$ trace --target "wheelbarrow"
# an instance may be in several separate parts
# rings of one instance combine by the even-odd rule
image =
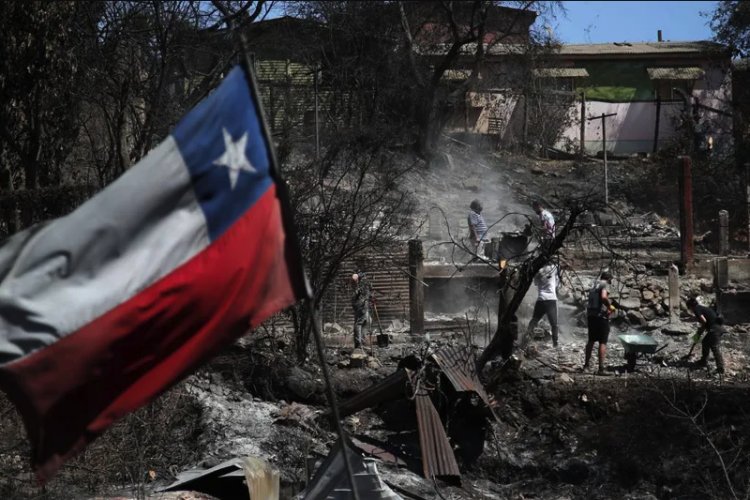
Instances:
[[[626,371],[631,372],[635,369],[636,360],[639,355],[646,357],[657,352],[658,343],[651,337],[647,335],[637,334],[623,334],[617,336],[625,350],[624,356],[626,360]]]

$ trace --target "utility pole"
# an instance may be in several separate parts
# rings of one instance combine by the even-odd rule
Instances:
[[[585,142],[586,120],[586,101],[585,92],[581,92],[581,96],[580,125],[580,159],[583,160],[585,156]]]
[[[681,257],[686,269],[693,268],[694,258],[694,244],[692,170],[692,156],[695,144],[695,120],[693,114],[691,95],[679,88],[671,89],[682,98],[684,105],[683,113],[688,130],[686,140],[685,155],[679,158],[682,167],[679,179],[680,199],[680,215]]]
[[[605,205],[609,206],[608,185],[608,166],[607,159],[606,136],[606,118],[613,117],[617,115],[617,113],[612,113],[606,114],[602,113],[601,115],[587,118],[588,121],[597,120],[601,120],[602,131],[603,149],[604,175],[604,183]]]
[[[694,236],[692,174],[692,162],[691,157],[686,155],[680,158],[681,168],[681,172],[679,185],[680,193],[680,226],[681,248],[681,259],[687,270],[693,267],[694,253]]]
[[[422,242],[419,240],[409,240],[408,244],[409,280],[410,322],[410,334],[424,334],[424,275],[423,262],[424,256]]]

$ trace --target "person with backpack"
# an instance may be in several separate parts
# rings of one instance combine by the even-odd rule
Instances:
[[[612,275],[607,271],[603,271],[597,283],[593,286],[589,292],[587,308],[588,340],[585,349],[585,360],[583,368],[584,371],[588,370],[594,344],[599,342],[598,355],[598,374],[604,374],[607,345],[609,333],[609,317],[614,308],[609,298],[608,291],[608,285],[611,285]]]
[[[714,358],[717,368],[717,373],[724,374],[724,362],[720,347],[720,340],[722,336],[727,330],[724,328],[722,319],[712,308],[700,305],[695,297],[691,297],[687,302],[687,306],[694,315],[699,324],[698,330],[693,337],[693,343],[697,344],[703,334],[706,334],[701,341],[702,347],[702,357],[693,366],[696,368],[706,368],[709,352],[713,352]]]

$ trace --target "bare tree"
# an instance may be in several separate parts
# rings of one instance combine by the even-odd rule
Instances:
[[[107,184],[149,151],[169,130],[184,113],[203,98],[237,59],[237,47],[226,28],[224,14],[239,21],[240,29],[244,28],[267,12],[273,2],[260,1],[218,2],[214,6],[193,0],[172,2],[140,2],[124,1],[104,3],[103,11],[91,13],[87,21],[96,32],[96,43],[88,57],[90,84],[83,93],[87,113],[84,117],[84,131],[100,184]]]
[[[365,250],[382,250],[410,228],[413,203],[411,196],[402,188],[401,180],[415,165],[403,163],[403,159],[389,152],[379,141],[364,136],[347,140],[328,148],[324,157],[319,161],[301,161],[292,154],[285,167],[285,176],[290,186],[292,204],[303,256],[306,262],[313,294],[313,306],[320,310],[323,297],[333,282],[344,261]],[[312,319],[305,308],[299,307],[293,310],[298,360],[305,361],[312,325]]]
[[[500,44],[512,46],[529,44],[528,28],[536,15],[532,8],[547,8],[539,2],[507,2],[508,9],[498,2],[476,0],[471,2],[454,2],[446,1],[426,3],[419,2],[413,3],[398,2],[405,47],[413,80],[418,91],[415,118],[419,131],[418,151],[425,157],[431,156],[444,126],[452,103],[461,98],[470,90],[476,89],[486,60],[487,54]],[[452,88],[447,87],[442,80],[447,71],[458,67],[468,70],[467,78]]]
[[[34,196],[12,196],[2,209],[3,229],[12,232],[39,220],[40,213],[50,217],[61,215],[83,200],[92,189],[57,189],[63,185],[106,185],[155,146],[185,112],[197,103],[215,86],[237,57],[220,10],[208,3],[195,0],[178,1],[6,2],[0,6],[0,184],[4,190],[36,190]],[[245,27],[268,12],[273,2],[244,0],[218,3]]]
[[[503,46],[508,54],[524,51],[520,48],[534,42],[528,28],[536,16],[535,9],[547,11],[555,7],[557,2],[498,2],[474,0],[467,2],[301,2],[295,13],[326,25],[330,35],[323,53],[324,70],[328,77],[356,92],[356,101],[366,124],[380,123],[384,129],[396,130],[393,136],[412,136],[419,155],[428,160],[433,154],[448,118],[464,103],[467,92],[478,89],[489,82],[489,72],[486,66],[488,54]],[[451,83],[445,78],[449,71],[459,71],[467,77]]]
[[[83,67],[79,64],[78,56],[85,47],[87,32],[80,21],[82,9],[89,8],[74,2],[49,3],[45,2],[3,2],[0,6],[0,167],[2,171],[2,188],[6,190],[31,189],[55,184],[60,176],[60,165],[75,144],[78,104],[72,91],[84,78]]]

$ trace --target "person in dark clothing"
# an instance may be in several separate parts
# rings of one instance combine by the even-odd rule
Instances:
[[[354,344],[355,348],[361,348],[363,341],[362,328],[366,325],[370,325],[370,307],[372,300],[372,289],[370,284],[362,272],[351,275],[355,286],[352,298],[352,304],[354,316]]]
[[[720,348],[720,341],[721,337],[726,331],[722,324],[723,322],[713,309],[699,304],[696,298],[690,298],[687,303],[689,309],[692,311],[700,325],[698,330],[692,339],[695,344],[705,332],[705,335],[702,340],[702,357],[696,362],[695,367],[700,368],[706,367],[709,352],[713,352],[714,358],[717,368],[717,372],[721,374],[724,373],[724,366],[723,357]]]
[[[605,271],[601,274],[599,282],[595,284],[589,292],[587,311],[588,335],[588,341],[585,348],[585,361],[583,369],[584,371],[588,369],[593,349],[594,343],[599,342],[598,357],[598,373],[603,375],[609,331],[609,317],[613,309],[608,294],[608,287],[611,283],[612,277],[609,272]]]

